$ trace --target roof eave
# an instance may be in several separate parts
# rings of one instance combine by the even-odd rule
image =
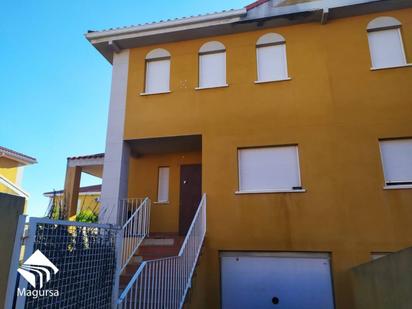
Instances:
[[[20,163],[25,165],[29,165],[38,163],[37,160],[38,159],[33,158],[25,157],[13,154],[6,152],[0,151],[0,157],[4,157],[11,160],[16,161]]]
[[[86,33],[85,36],[88,41],[112,64],[113,52],[117,52],[117,45],[112,43],[124,40],[137,39],[143,39],[147,37],[151,37],[160,35],[164,35],[186,31],[234,23],[241,20],[241,17],[245,16],[247,11],[244,7],[242,9],[207,15],[203,16],[199,16],[170,21],[130,27],[119,29]]]
[[[176,20],[142,25],[110,30],[91,32],[85,34],[85,36],[92,44],[102,42],[108,42],[115,39],[120,39],[124,36],[144,36],[146,32],[153,31],[155,30],[168,32],[177,27],[187,27],[191,25],[200,26],[205,23],[222,22],[232,22],[233,18],[241,17],[247,13],[246,7],[241,9],[201,16],[198,16]]]
[[[328,19],[373,13],[393,9],[412,7],[412,0],[317,0],[272,8],[269,12],[260,12],[258,6],[229,11],[222,13],[194,17],[170,21],[97,32],[92,32],[85,34],[90,43],[112,64],[113,54],[122,50],[144,46],[212,36],[247,31],[260,28],[283,26],[287,24],[293,24],[318,20],[322,23],[326,23],[325,17],[329,15]],[[256,22],[256,27],[249,26]],[[293,15],[300,18],[289,18]],[[261,1],[262,5],[269,1]]]

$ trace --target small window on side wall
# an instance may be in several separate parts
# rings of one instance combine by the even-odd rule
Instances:
[[[146,66],[145,89],[145,93],[148,94],[164,93],[170,91],[170,61],[171,57],[169,52],[163,49],[155,49],[148,53],[146,57]]]
[[[226,51],[225,46],[221,43],[216,41],[212,41],[204,44],[199,51],[199,88],[209,88],[227,86],[226,75]]]
[[[386,186],[389,188],[393,187],[412,186],[412,139],[406,139],[381,140],[380,143],[381,156]]]
[[[257,75],[258,79],[257,82],[264,82],[284,80],[289,79],[288,74],[287,65],[286,50],[286,46],[284,37],[278,34],[274,33],[269,33],[264,35],[259,38],[256,45],[257,63]]]
[[[157,202],[162,203],[167,203],[169,200],[169,182],[170,168],[168,167],[160,167],[158,171],[158,187]]]
[[[387,68],[402,66],[407,64],[403,43],[401,31],[401,24],[397,19],[390,17],[378,17],[370,22],[367,27],[369,45],[372,65],[372,69]]]
[[[288,191],[296,190],[297,191],[302,191],[300,177],[298,150],[297,146],[279,146],[277,147],[247,148],[238,150],[239,178],[239,193],[249,193]]]

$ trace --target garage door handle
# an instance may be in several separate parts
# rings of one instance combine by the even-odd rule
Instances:
[[[279,304],[279,298],[277,297],[273,297],[272,299],[272,303],[275,305]]]

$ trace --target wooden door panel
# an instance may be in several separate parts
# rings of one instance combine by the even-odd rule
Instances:
[[[193,165],[182,165],[180,169],[180,204],[179,227],[179,233],[185,236],[190,226],[198,206],[201,199],[201,164],[195,164]]]

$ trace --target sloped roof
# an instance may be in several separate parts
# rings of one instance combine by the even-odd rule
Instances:
[[[97,185],[95,185],[80,187],[79,189],[79,193],[87,194],[88,193],[100,193],[101,191],[101,184]],[[59,195],[63,194],[64,190],[60,190],[56,191],[52,191],[43,193],[44,196],[52,197],[53,195],[54,194]]]
[[[346,17],[401,8],[412,7],[412,0],[301,0],[258,0],[241,9],[224,11],[215,13],[172,19],[156,22],[99,31],[90,31],[85,34],[86,39],[112,64],[114,53],[133,48],[192,39],[243,32],[258,29],[283,26],[290,24],[303,23],[318,21],[323,23],[329,19]],[[282,18],[293,14],[298,18]],[[261,20],[266,20],[263,26]]]
[[[2,146],[0,146],[0,157],[5,157],[18,161],[22,163],[28,164],[32,164],[37,163],[37,159],[35,158],[16,151]]]
[[[96,154],[86,155],[80,156],[68,157],[68,160],[72,160],[85,159],[91,159],[104,158],[104,153],[100,153]]]
[[[315,0],[281,0],[274,6],[278,7],[290,5],[293,5],[308,2],[317,1]],[[246,10],[250,10],[271,0],[258,0],[246,6]]]
[[[195,19],[200,19],[222,15],[225,15],[229,13],[237,11],[235,9],[231,9],[229,10],[224,10],[216,12],[211,12],[203,14],[194,15],[168,19],[138,24],[137,24],[126,26],[109,28],[96,31],[92,30],[88,30],[88,34],[91,34],[97,32],[106,32],[118,30],[123,30],[132,29],[138,27],[152,26],[159,25],[176,22],[180,23],[183,22]]]

